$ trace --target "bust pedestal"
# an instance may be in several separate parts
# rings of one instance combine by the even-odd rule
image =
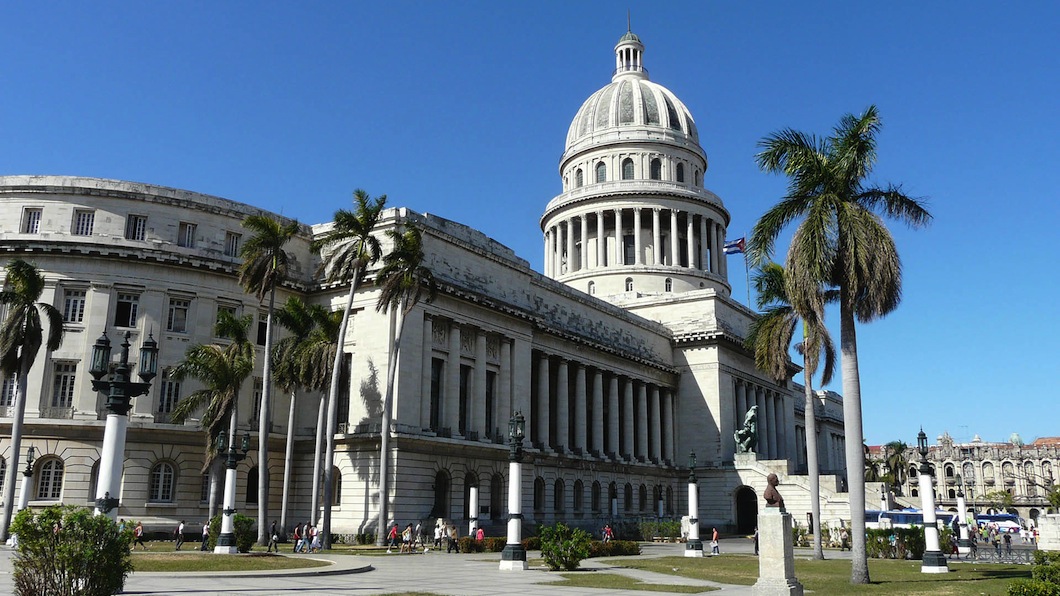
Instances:
[[[758,518],[759,542],[759,578],[752,588],[753,596],[768,596],[779,595],[802,596],[804,592],[802,584],[795,578],[793,552],[791,516],[778,507],[765,507]]]

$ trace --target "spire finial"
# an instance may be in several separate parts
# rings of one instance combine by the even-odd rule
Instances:
[[[627,8],[627,32],[631,32],[631,18],[630,14],[631,12],[629,8]]]

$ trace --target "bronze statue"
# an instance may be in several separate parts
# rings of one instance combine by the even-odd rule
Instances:
[[[764,498],[768,507],[779,507],[783,512],[784,508],[784,502],[782,497],[776,487],[778,486],[779,482],[778,476],[774,473],[770,473],[767,477],[767,482],[768,486],[764,493]]]
[[[744,421],[743,426],[734,432],[734,437],[738,453],[756,452],[758,435],[757,422],[757,416],[758,406],[756,405],[747,410]]]

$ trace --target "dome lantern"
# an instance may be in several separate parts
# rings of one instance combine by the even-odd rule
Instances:
[[[616,66],[612,80],[616,80],[619,76],[634,76],[638,78],[647,78],[648,74],[643,65],[643,57],[644,46],[637,35],[628,30],[620,39],[615,47],[616,59]]]

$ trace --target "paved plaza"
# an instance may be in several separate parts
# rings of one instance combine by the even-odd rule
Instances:
[[[606,594],[624,596],[647,596],[672,593],[638,591],[608,591],[586,588],[559,588],[550,584],[562,579],[559,574],[537,569],[520,572],[503,572],[498,569],[499,554],[449,554],[433,551],[426,554],[377,556],[315,554],[311,556],[335,562],[332,567],[301,570],[206,573],[133,573],[126,582],[125,595],[237,595],[260,596],[285,594],[302,596],[332,594],[358,594],[371,595],[417,591],[456,596],[518,595],[523,596],[582,596]],[[606,559],[590,559],[582,562],[582,567],[626,575],[650,583],[697,585],[722,589],[709,593],[742,596],[751,595],[751,586],[735,586],[615,567]],[[11,566],[12,549],[0,546],[0,593],[12,593]],[[684,544],[643,544],[643,557],[682,556]],[[751,552],[752,546],[749,540],[733,538],[720,541],[722,552]]]

